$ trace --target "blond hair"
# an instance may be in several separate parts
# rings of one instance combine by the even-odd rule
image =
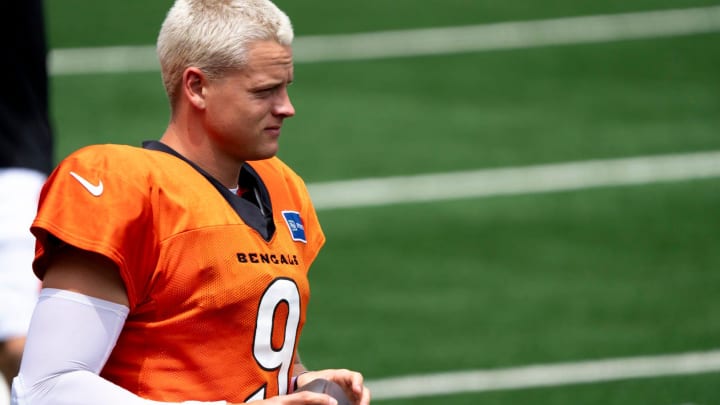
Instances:
[[[176,0],[164,20],[157,41],[157,52],[161,68],[162,78],[171,106],[175,104],[183,73],[185,69],[192,66],[200,68],[210,79],[220,77],[226,72],[243,67],[246,62],[249,44],[259,40],[274,40],[283,45],[291,45],[293,38],[293,30],[289,17],[269,0]]]

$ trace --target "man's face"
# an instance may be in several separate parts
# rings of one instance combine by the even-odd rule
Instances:
[[[274,41],[257,41],[249,49],[247,66],[237,71],[229,73],[221,79],[210,81],[205,89],[207,106],[205,118],[203,124],[215,143],[223,152],[240,161],[259,160],[273,157],[278,151],[278,141],[284,119],[296,114],[286,89],[293,79],[292,53],[290,47],[281,45]]]

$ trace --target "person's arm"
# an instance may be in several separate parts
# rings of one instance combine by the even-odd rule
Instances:
[[[15,378],[12,388],[12,403],[26,405],[130,405],[199,404],[236,405],[225,401],[209,402],[188,401],[180,403],[161,402],[144,399],[105,379],[99,375],[115,345],[129,311],[124,285],[114,264],[108,258],[66,245],[53,259],[46,271],[40,298],[33,314],[19,375]],[[308,392],[301,392],[295,394],[277,397],[255,403],[259,404],[294,405],[331,405],[336,403],[326,395]]]
[[[23,404],[52,405],[70,404],[145,405],[161,403],[144,399],[99,376],[120,334],[129,310],[124,285],[113,263],[102,256],[67,246],[60,250],[45,274],[42,291],[31,322],[19,375],[14,381],[12,389],[13,403]],[[215,404],[227,404],[223,400]]]
[[[43,288],[50,288],[66,290],[122,305],[128,308],[129,304],[124,284],[116,265],[109,259],[99,254],[79,249],[69,245],[58,248],[52,259],[52,261],[45,272],[42,284]]]

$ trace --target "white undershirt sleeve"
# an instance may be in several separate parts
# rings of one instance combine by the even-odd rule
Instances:
[[[116,343],[129,311],[126,306],[68,291],[48,288],[42,290],[32,318],[19,374],[13,381],[11,405],[131,405],[180,404],[153,401],[144,399],[105,379],[99,375]],[[204,402],[188,401],[182,404],[228,404],[224,401],[216,402]]]

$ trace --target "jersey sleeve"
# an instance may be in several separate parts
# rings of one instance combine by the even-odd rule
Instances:
[[[304,195],[302,208],[303,210],[302,217],[306,218],[307,224],[306,224],[308,243],[306,255],[306,260],[310,263],[314,261],[326,240],[325,236],[323,231],[311,198],[304,182],[299,176],[297,180],[298,181]]]
[[[307,241],[304,251],[304,260],[309,264],[315,260],[326,240],[315,209],[305,183],[303,179],[293,170],[278,158],[268,160],[278,165],[290,193],[295,204],[298,206],[305,230]]]
[[[132,154],[123,153],[124,150],[107,146],[95,146],[82,149],[62,161],[46,182],[40,197],[37,215],[31,229],[37,239],[35,260],[32,267],[39,278],[43,278],[46,268],[56,249],[65,244],[105,256],[115,263],[125,284],[131,309],[135,306],[142,297],[149,274],[142,274],[152,268],[151,262],[155,254],[153,250],[152,212],[149,202],[149,187],[143,185],[141,174],[137,172],[137,162],[133,162]]]

